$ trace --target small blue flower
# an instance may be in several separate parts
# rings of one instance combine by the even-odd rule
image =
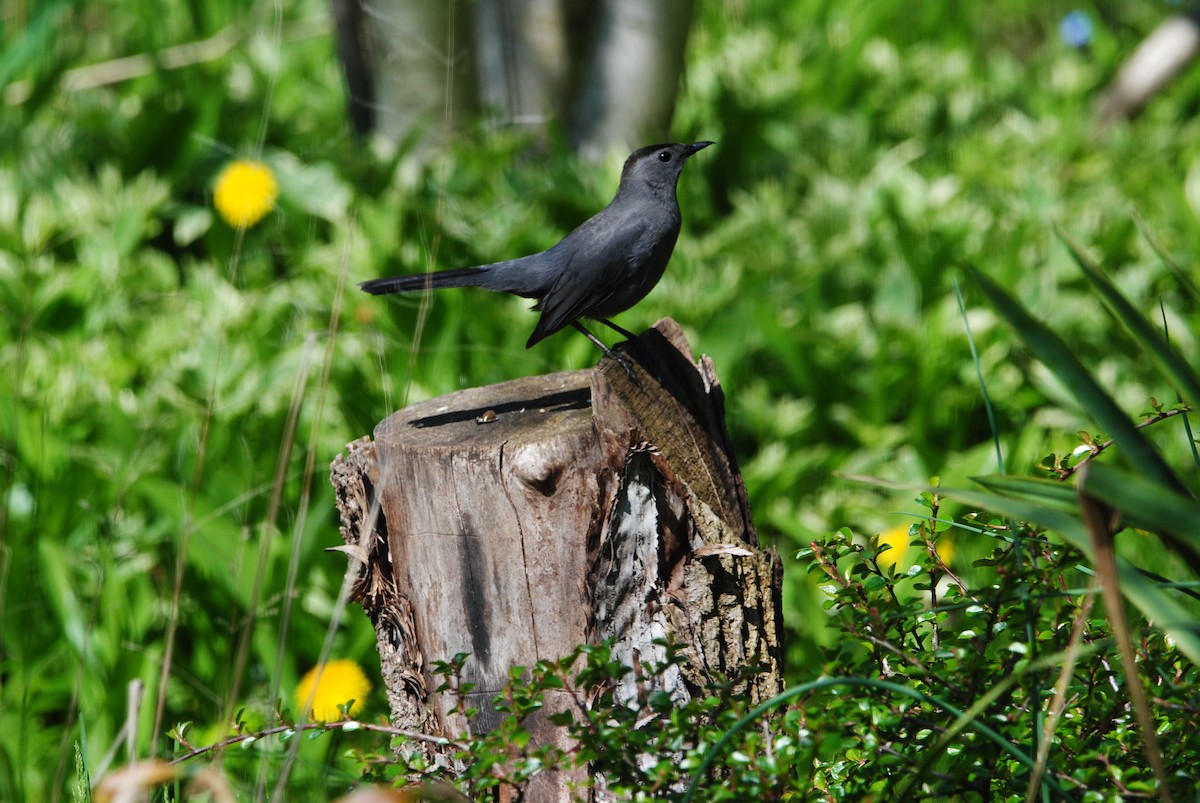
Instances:
[[[1071,47],[1078,48],[1083,48],[1090,44],[1094,30],[1094,26],[1090,17],[1085,11],[1075,10],[1068,13],[1061,21],[1059,27],[1060,37],[1064,43]]]

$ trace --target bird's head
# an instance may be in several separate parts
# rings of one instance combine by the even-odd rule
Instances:
[[[622,173],[620,185],[621,190],[631,189],[636,186],[647,186],[655,190],[665,190],[673,195],[681,171],[685,162],[690,156],[714,143],[710,141],[702,141],[690,144],[662,144],[647,146],[634,151],[625,162]]]

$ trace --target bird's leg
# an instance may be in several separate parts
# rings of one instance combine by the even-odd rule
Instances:
[[[614,360],[620,364],[631,380],[637,381],[632,369],[631,359],[627,354],[616,352],[612,350],[580,323],[576,320],[571,322],[572,326],[582,333],[598,347],[603,351],[606,356]],[[601,321],[607,323],[611,326],[613,325],[606,321]]]
[[[598,321],[606,325],[623,336],[628,340],[635,340],[638,336],[627,330],[608,319],[597,318]]]

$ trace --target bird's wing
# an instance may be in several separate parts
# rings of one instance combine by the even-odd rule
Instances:
[[[646,238],[650,227],[644,218],[625,220],[624,225],[603,227],[611,230],[588,232],[575,243],[562,243],[575,246],[569,250],[569,263],[564,266],[551,287],[535,308],[541,312],[541,317],[527,344],[529,347],[597,308],[606,306],[609,299],[629,284],[633,274],[652,249]]]

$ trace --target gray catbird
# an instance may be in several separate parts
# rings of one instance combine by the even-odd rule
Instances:
[[[681,216],[676,195],[677,182],[686,158],[714,142],[704,141],[691,144],[662,144],[640,148],[626,160],[615,197],[606,208],[579,226],[550,249],[536,254],[482,266],[372,280],[360,284],[362,290],[377,295],[416,291],[428,288],[475,286],[538,300],[532,309],[542,314],[527,343],[527,348],[569,324],[579,330],[609,356],[621,359],[577,320],[583,316],[601,321],[630,340],[636,336],[613,323],[609,318],[630,308],[647,295],[663,275],[680,230]]]

